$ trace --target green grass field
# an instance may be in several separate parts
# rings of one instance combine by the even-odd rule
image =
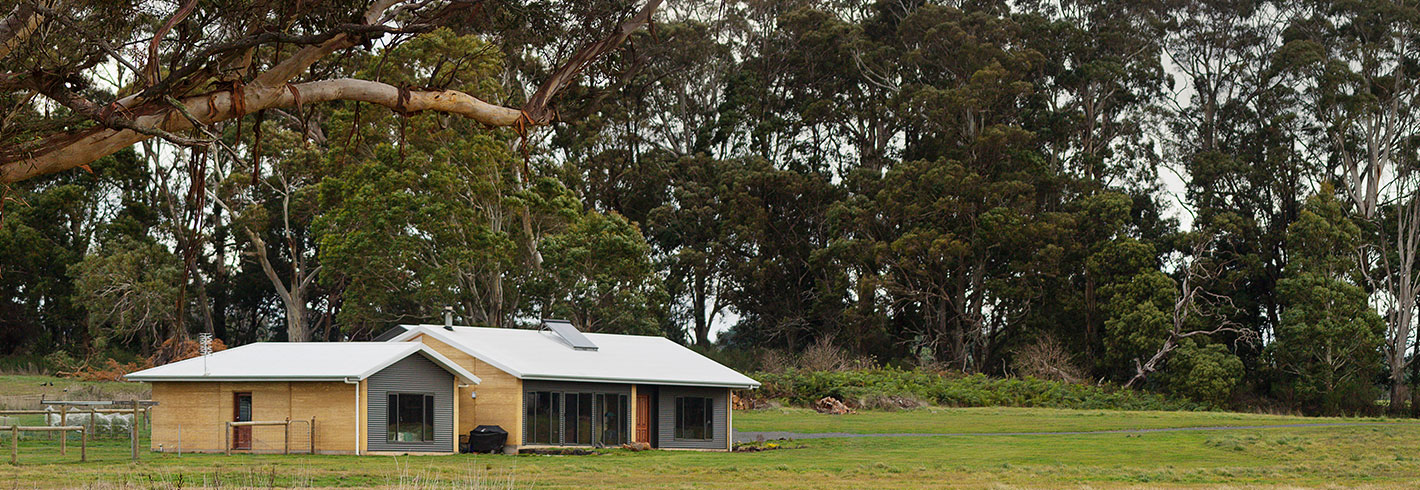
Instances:
[[[1377,422],[1381,419],[1324,419],[1209,412],[1127,412],[1084,410],[975,408],[862,413],[848,416],[831,416],[795,409],[736,412],[737,430],[982,433],[978,436],[819,439],[784,442],[785,449],[748,453],[719,453],[612,450],[589,456],[479,455],[400,457],[157,454],[144,451],[138,464],[130,461],[126,439],[107,439],[93,443],[88,463],[79,463],[76,443],[66,457],[58,454],[57,442],[38,436],[21,441],[19,466],[0,465],[0,488],[175,488],[208,486],[273,488],[323,486],[409,488],[965,488],[1296,488],[1323,487],[1415,488],[1420,485],[1420,424],[1085,435],[1005,436],[990,433],[1343,422]],[[0,457],[8,461],[10,447],[6,437]]]
[[[808,409],[782,408],[735,413],[734,428],[744,431],[830,432],[855,433],[978,433],[1094,431],[1192,427],[1221,427],[1327,423],[1394,422],[1399,420],[1379,418],[1337,418],[1284,416],[1227,412],[1170,412],[1148,411],[1072,410],[1032,408],[931,408],[894,412],[874,412],[836,416],[820,416]]]

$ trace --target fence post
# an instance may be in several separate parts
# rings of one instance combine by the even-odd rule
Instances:
[[[86,462],[87,460],[87,450],[88,431],[86,427],[80,429],[81,435],[81,461]]]
[[[224,426],[224,430],[225,450],[226,455],[230,456],[232,443],[231,444],[232,433],[232,429],[231,422],[226,422]]]
[[[283,426],[284,434],[284,443],[283,450],[285,455],[290,455],[290,417],[288,416],[285,421],[285,425]]]
[[[12,447],[12,456],[11,461],[12,465],[18,465],[18,438],[19,434],[18,425],[11,425]]]
[[[137,399],[132,400],[132,409],[133,420],[130,426],[131,452],[133,461],[138,461],[138,434],[139,412],[139,403]]]
[[[68,431],[59,431],[61,455],[67,455],[67,435]],[[67,426],[67,405],[61,405],[60,413],[61,417],[60,426]],[[46,423],[50,422],[47,419],[48,415],[46,415]]]
[[[316,446],[315,439],[315,431],[314,426],[316,418],[317,417],[313,416],[309,425],[310,435],[309,441],[311,450],[309,451],[312,455],[316,454],[315,450]]]

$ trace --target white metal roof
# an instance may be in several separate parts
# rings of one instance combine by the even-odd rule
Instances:
[[[405,325],[407,331],[393,338],[389,342],[405,342],[423,333],[433,337],[516,377],[527,380],[572,381],[726,387],[731,388],[758,388],[760,383],[664,337],[587,333],[583,334],[597,346],[598,350],[576,350],[552,331],[504,328],[454,327],[452,331],[436,325]]]
[[[124,378],[135,381],[328,381],[361,380],[415,353],[421,354],[452,373],[464,383],[476,384],[481,381],[469,371],[426,346],[415,343],[363,342],[316,342],[300,343],[264,342],[249,344],[213,353],[205,359],[200,356],[128,374]]]

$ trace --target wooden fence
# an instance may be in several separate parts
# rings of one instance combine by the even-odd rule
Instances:
[[[282,426],[284,434],[283,454],[290,454],[290,432],[292,423],[307,423],[309,431],[310,454],[315,454],[316,441],[315,436],[315,424],[316,418],[312,417],[309,421],[303,420],[293,420],[289,416],[285,420],[275,421],[260,421],[224,422],[225,426],[224,430],[226,454],[230,455],[233,448],[233,432],[236,427],[271,426]],[[253,447],[256,442],[250,441]]]
[[[12,465],[18,464],[19,450],[19,436],[20,432],[59,432],[63,435],[70,431],[76,431],[81,433],[81,461],[87,461],[87,450],[88,432],[86,426],[24,426],[13,425],[9,426],[0,426],[0,431],[4,431],[8,430],[11,434],[11,457],[10,461]],[[66,448],[61,444],[61,455],[66,454]],[[66,439],[61,436],[61,440]]]
[[[60,415],[60,426],[0,426],[0,428],[8,427],[12,432],[13,445],[12,450],[12,464],[17,460],[19,431],[60,432],[60,454],[67,454],[67,432],[77,427],[80,429],[85,461],[87,441],[89,433],[88,426],[67,426],[69,414],[83,415],[88,414],[92,426],[95,414],[132,414],[133,418],[128,428],[132,460],[137,461],[139,457],[139,428],[143,418],[157,402],[133,400],[124,402],[118,401],[42,401],[42,403],[60,406],[59,411],[43,410],[0,410],[0,416],[15,415]],[[96,406],[113,406],[130,405],[130,408],[112,409],[92,408]],[[87,406],[86,410],[71,409],[71,406]]]

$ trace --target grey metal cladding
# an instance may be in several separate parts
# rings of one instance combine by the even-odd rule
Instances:
[[[454,376],[443,368],[416,352],[373,375],[368,378],[368,421],[367,441],[369,451],[450,452],[454,450],[453,404]],[[387,437],[387,396],[391,393],[421,393],[434,395],[435,401],[434,440],[426,442],[388,442]]]
[[[670,386],[659,386],[659,402],[657,423],[659,432],[659,447],[664,448],[695,449],[726,449],[728,445],[728,434],[726,428],[729,421],[729,411],[728,389]],[[675,398],[688,396],[711,398],[713,403],[713,438],[708,440],[691,440],[675,439]]]

